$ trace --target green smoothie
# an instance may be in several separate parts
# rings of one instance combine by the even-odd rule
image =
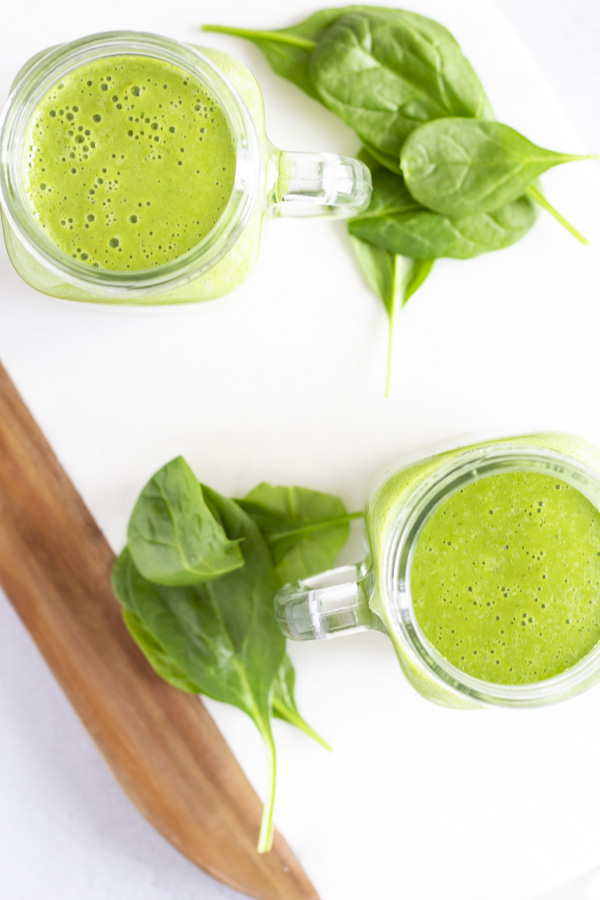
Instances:
[[[170,262],[195,246],[216,225],[226,206],[234,183],[236,155],[233,139],[223,112],[201,83],[175,65],[148,57],[127,55],[107,57],[78,67],[66,76],[45,95],[31,119],[24,188],[36,220],[55,244],[67,254],[91,266],[113,270],[142,270]]]
[[[571,668],[600,642],[600,515],[586,497],[553,473],[508,471],[488,474],[463,486],[461,491],[449,494],[426,522],[414,548],[409,576],[414,618],[430,642],[451,664],[469,675],[491,683],[510,685],[534,684]],[[473,701],[441,684],[414,655],[400,635],[389,592],[390,549],[398,525],[425,484],[434,485],[443,471],[470,464],[475,466],[489,453],[554,451],[594,472],[600,473],[600,450],[579,438],[559,433],[546,433],[493,441],[447,451],[383,473],[375,488],[367,509],[367,526],[378,588],[369,601],[373,610],[383,622],[393,642],[400,663],[410,682],[425,696],[444,705],[469,707]]]
[[[466,673],[482,680],[507,684],[528,684],[556,675],[580,661],[600,640],[600,513],[579,491],[547,474],[512,472],[482,478],[450,496],[427,522],[417,544],[412,567],[411,588],[416,618],[428,639],[448,661]]]

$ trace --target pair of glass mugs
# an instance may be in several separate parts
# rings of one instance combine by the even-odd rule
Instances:
[[[526,684],[507,684],[485,681],[465,673],[448,661],[427,638],[415,615],[411,586],[411,571],[419,538],[431,517],[454,493],[482,479],[511,472],[546,474],[576,489],[600,513],[600,451],[586,441],[561,433],[546,433],[486,442],[445,452],[385,472],[377,482],[366,509],[366,529],[371,555],[360,565],[343,567],[282,588],[275,599],[276,616],[283,632],[294,640],[316,640],[368,630],[384,632],[392,641],[402,670],[414,687],[425,697],[446,706],[467,708],[485,706],[526,707],[541,706],[569,698],[594,685],[600,678],[600,642],[575,664],[555,676]]]
[[[326,215],[344,218],[355,215],[367,207],[372,190],[369,168],[357,160],[332,154],[284,152],[271,145],[266,134],[262,93],[251,71],[235,59],[215,49],[198,48],[163,37],[137,32],[114,32],[86,37],[42,52],[25,64],[17,75],[2,117],[0,186],[4,235],[9,256],[19,275],[35,289],[58,298],[101,303],[147,305],[184,303],[214,299],[235,289],[251,274],[258,252],[264,216]],[[33,114],[44,95],[72,70],[97,60],[122,55],[148,57],[176,66],[201,84],[220,106],[228,125],[236,151],[234,183],[229,200],[215,227],[190,251],[164,264],[141,271],[113,271],[90,267],[62,251],[49,239],[37,222],[28,203],[23,182],[24,146]]]

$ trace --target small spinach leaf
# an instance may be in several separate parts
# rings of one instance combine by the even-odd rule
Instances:
[[[384,249],[350,236],[351,244],[366,281],[370,288],[382,301],[391,323],[397,292],[397,284],[396,259],[404,260],[404,257],[398,257]]]
[[[389,397],[390,392],[393,348],[394,325],[396,312],[404,307],[408,301],[425,281],[431,270],[434,260],[430,259],[411,260],[351,236],[351,244],[366,280],[373,291],[383,302],[389,319],[389,333],[385,397]]]
[[[403,302],[402,306],[405,306],[411,298],[421,287],[429,275],[435,260],[431,259],[418,259],[412,261],[413,263],[406,281],[404,291]]]
[[[331,747],[303,718],[299,713],[295,699],[295,671],[288,655],[286,654],[276,676],[273,687],[272,706],[274,716],[285,721],[294,726],[312,738],[323,747],[330,751]]]
[[[309,60],[310,74],[321,101],[356,131],[362,140],[386,155],[398,158],[402,144],[412,130],[425,122],[445,116],[481,117],[492,113],[482,86],[475,72],[450,33],[438,23],[419,15],[399,10],[388,10],[386,14],[360,11],[350,12],[337,19],[321,36]]]
[[[263,482],[253,489],[239,504],[255,522],[265,538],[280,580],[284,583],[301,579],[334,566],[339,552],[348,538],[350,519],[361,517],[362,513],[349,514],[341,499],[332,495],[299,487],[274,486]]]
[[[547,169],[563,163],[594,157],[567,155],[547,150],[535,145],[514,129],[495,121],[481,121],[465,118],[446,118],[429,122],[413,131],[404,144],[401,153],[401,166],[407,188],[413,197],[424,206],[443,215],[457,217],[495,211],[521,197],[533,181]]]
[[[432,259],[443,257],[465,259],[509,246],[519,240],[530,230],[535,220],[535,209],[527,197],[523,197],[494,212],[458,218],[450,218],[433,212],[419,205],[409,193],[402,179],[382,169],[373,172],[373,192],[370,205],[365,212],[349,221],[350,235],[396,254],[416,259]]]
[[[203,489],[189,466],[181,456],[166,465],[153,476],[141,492],[130,518],[127,536],[128,546],[137,568],[148,580],[164,585],[188,585],[216,579],[245,564],[238,542],[228,538],[222,525],[214,515],[205,499]]]
[[[350,6],[324,9],[315,13],[302,22],[292,27],[275,30],[257,30],[218,25],[202,25],[204,31],[229,35],[251,41],[262,51],[274,72],[292,82],[314,99],[320,100],[310,77],[309,66],[310,54],[327,29],[344,14],[350,11],[354,12],[390,14],[396,12],[385,7]]]
[[[144,578],[136,568],[129,550],[124,550],[116,565],[113,584],[116,595],[128,612],[133,612],[143,627],[142,644],[151,638],[151,661],[164,669],[162,652],[172,663],[171,673],[180,684],[192,685],[214,699],[237,706],[253,719],[263,739],[269,760],[270,784],[259,839],[259,852],[267,851],[272,844],[276,762],[270,722],[272,687],[285,653],[285,642],[273,615],[273,598],[279,586],[268,549],[256,525],[238,505],[205,487],[205,497],[218,514],[226,532],[232,541],[243,541],[244,568],[233,571],[214,581],[188,586],[166,586],[153,583]]]

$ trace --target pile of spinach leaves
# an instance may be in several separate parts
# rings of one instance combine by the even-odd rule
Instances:
[[[276,760],[271,723],[273,716],[288,721],[330,750],[327,744],[301,717],[294,698],[295,672],[286,651],[284,637],[275,621],[273,598],[281,585],[332,567],[349,534],[350,521],[363,513],[349,514],[340,498],[303,488],[260,484],[241,500],[227,499],[199,482],[187,462],[179,456],[159,470],[144,487],[130,516],[126,544],[113,569],[113,589],[123,608],[124,620],[131,634],[156,672],[176,688],[237,706],[252,718],[263,740],[268,758],[270,778],[258,842],[258,852],[268,851],[272,845]]]
[[[363,145],[362,157],[371,170],[374,188],[369,208],[348,223],[353,246],[368,284],[383,301],[389,318],[390,331],[386,391],[389,395],[394,317],[424,282],[438,257],[465,259],[513,245],[529,231],[535,220],[535,203],[547,210],[583,244],[587,240],[551,206],[535,183],[537,177],[552,166],[586,157],[561,154],[539,148],[510,127],[495,121],[493,111],[479,78],[449,31],[437,22],[412,12],[384,7],[358,5],[322,10],[294,27],[273,31],[259,31],[207,24],[203,29],[246,38],[259,47],[276,73],[287,78],[353,128]]]

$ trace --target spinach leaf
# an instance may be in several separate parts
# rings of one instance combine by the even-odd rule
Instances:
[[[399,10],[388,10],[385,15],[375,11],[350,12],[337,19],[321,36],[309,60],[310,76],[321,101],[356,131],[363,141],[385,154],[398,158],[403,142],[416,127],[433,119],[450,116],[479,117],[492,115],[484,90],[475,72],[450,33],[438,23],[419,15]]]
[[[314,99],[319,99],[309,74],[309,59],[312,51],[328,27],[349,11],[360,11],[366,13],[377,11],[384,15],[395,12],[384,7],[348,6],[329,8],[316,12],[301,23],[288,28],[275,30],[256,30],[211,24],[202,26],[204,31],[230,35],[251,41],[263,52],[272,69],[279,75],[289,80]]]
[[[158,675],[173,686],[187,693],[202,694],[202,689],[198,684],[188,679],[158,641],[148,632],[139,616],[128,609],[123,609],[123,618],[130,633],[149,663]],[[295,672],[289,656],[285,654],[274,680],[271,699],[273,716],[289,723],[313,739],[327,750],[331,750],[330,746],[304,719],[299,713],[295,699]],[[120,568],[125,576],[129,561],[122,553],[115,565],[113,580],[124,576],[118,573]],[[120,596],[126,596],[127,587],[118,589]]]
[[[416,259],[432,259],[443,257],[465,259],[506,247],[516,242],[530,230],[535,220],[534,206],[526,196],[494,212],[457,218],[442,216],[419,205],[409,193],[401,177],[396,176],[380,168],[373,173],[373,192],[370,204],[365,212],[349,221],[350,235],[396,254]]]
[[[273,687],[272,705],[273,715],[278,718],[286,721],[305,733],[327,750],[331,751],[331,746],[315,731],[308,724],[299,713],[295,699],[295,671],[288,655],[286,654],[276,676]]]
[[[364,142],[364,147],[357,157],[370,166],[370,168],[382,166],[397,175],[401,175],[400,161],[398,157],[393,155],[384,153],[371,145],[367,142]]]
[[[213,580],[245,564],[238,540],[230,540],[206,501],[202,487],[189,466],[181,456],[166,465],[153,476],[141,492],[130,518],[127,536],[128,546],[137,569],[149,580],[162,585],[188,585]]]
[[[216,25],[203,25],[203,31],[222,33],[243,38],[251,41],[262,51],[275,72],[295,84],[311,97],[318,99],[315,89],[310,78],[308,63],[310,55],[323,31],[344,12],[339,9],[325,9],[310,16],[307,20],[293,27],[272,31],[260,31]]]
[[[351,244],[367,282],[375,294],[383,301],[389,320],[389,334],[385,396],[389,398],[391,381],[394,326],[396,312],[403,308],[427,278],[433,265],[434,259],[421,259],[413,260],[394,254],[383,248],[370,244],[351,236]]]
[[[420,288],[429,275],[435,259],[418,259],[413,261],[405,286],[402,306],[405,306],[410,299]]]
[[[390,321],[390,331],[397,293],[398,283],[397,260],[404,261],[406,257],[399,257],[382,248],[350,236],[351,245],[366,281],[370,288],[383,302]]]
[[[145,627],[140,617],[130,610],[124,609],[123,614],[124,621],[131,635],[156,673],[166,681],[178,689],[188,693],[198,694],[202,692],[196,683],[189,679],[165,651],[160,642],[155,639]],[[128,564],[127,559],[120,556],[118,562],[124,569]]]
[[[413,131],[404,144],[401,153],[401,166],[407,188],[413,197],[424,206],[445,216],[456,217],[495,211],[521,197],[533,181],[546,170],[560,164],[594,157],[560,154],[537,146],[509,126],[493,121],[480,121],[462,118],[447,118],[429,122]]]
[[[115,594],[129,613],[134,613],[137,619],[129,619],[142,635],[142,648],[150,646],[151,660],[158,670],[173,677],[173,683],[185,690],[192,686],[213,699],[237,706],[253,719],[264,741],[270,768],[270,784],[259,837],[259,853],[268,850],[272,844],[276,762],[270,720],[273,683],[285,654],[285,642],[273,615],[273,598],[279,585],[265,541],[251,518],[235,503],[204,487],[204,494],[231,540],[240,542],[245,565],[213,581],[192,585],[166,586],[150,582],[138,571],[128,548],[124,550],[116,564],[113,579]],[[165,666],[162,653],[168,658],[171,668]]]
[[[263,482],[253,489],[239,504],[254,521],[265,538],[279,577],[282,583],[298,580],[333,567],[339,552],[348,538],[350,519],[361,517],[362,513],[349,514],[340,498],[328,494],[299,487],[274,486]]]
[[[148,632],[139,616],[128,609],[123,609],[123,615],[125,623],[131,635],[156,673],[167,682],[182,691],[194,694],[202,694],[202,689],[198,684],[188,679],[156,639]],[[295,699],[295,672],[289,656],[285,654],[273,683],[272,701],[272,715],[292,725],[313,739],[327,750],[331,750],[330,746],[304,719],[299,713]],[[120,579],[119,568],[124,571],[125,576],[129,562],[122,553],[116,564],[113,578]],[[120,587],[119,594],[126,597],[126,588]]]

